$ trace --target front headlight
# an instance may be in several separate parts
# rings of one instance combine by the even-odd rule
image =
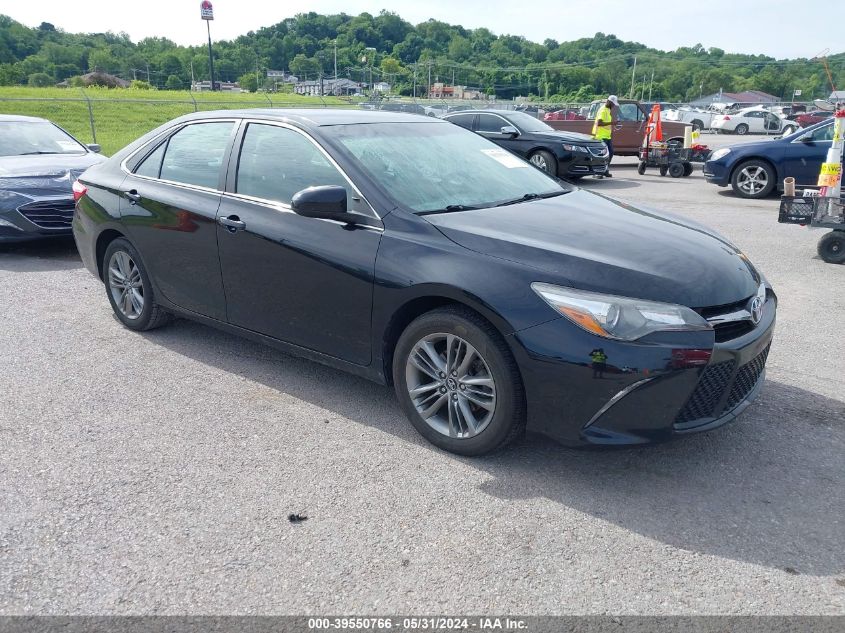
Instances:
[[[711,329],[711,325],[701,316],[688,307],[590,292],[536,282],[531,284],[532,289],[554,309],[580,327],[589,332],[606,338],[630,341],[638,339],[650,333],[661,331],[698,331]]]
[[[727,155],[731,152],[731,148],[721,148],[714,151],[711,155],[709,160],[718,160]]]
[[[563,144],[564,150],[574,152],[579,152],[586,153],[589,151],[585,147],[576,145],[567,144]]]

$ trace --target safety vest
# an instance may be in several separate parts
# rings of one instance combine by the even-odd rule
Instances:
[[[597,113],[592,131],[593,137],[599,140],[611,139],[612,133],[611,126],[599,126],[597,122],[601,121],[608,123],[612,123],[612,116],[610,108],[609,109],[606,104],[599,108]]]
[[[600,351],[596,351],[590,354],[593,363],[602,363],[606,362],[607,358],[606,354]]]

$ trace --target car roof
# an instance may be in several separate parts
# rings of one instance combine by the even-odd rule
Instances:
[[[0,122],[49,122],[48,120],[43,118],[12,114],[0,114]]]
[[[176,120],[179,121],[189,121],[199,119],[222,118],[255,118],[293,123],[303,127],[314,127],[387,123],[443,123],[438,119],[425,116],[394,111],[368,110],[353,108],[329,108],[275,109],[264,108],[260,109],[249,109],[204,111],[193,113]]]

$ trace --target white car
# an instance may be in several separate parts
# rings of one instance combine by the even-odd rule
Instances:
[[[798,130],[798,124],[793,121],[784,119],[764,108],[756,106],[743,109],[735,113],[719,115],[713,117],[710,128],[718,133],[735,133],[739,135],[743,135],[751,133],[788,135]]]
[[[712,120],[718,114],[713,111],[696,109],[684,106],[674,110],[667,110],[663,115],[664,120],[688,123],[692,125],[694,130],[700,130],[710,128]]]

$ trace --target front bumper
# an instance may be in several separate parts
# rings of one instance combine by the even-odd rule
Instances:
[[[772,294],[765,304],[763,318],[758,326],[740,337],[721,343],[713,343],[713,332],[666,333],[647,341],[626,342],[607,340],[585,332],[563,317],[510,335],[509,340],[522,373],[528,408],[528,429],[547,435],[566,445],[631,445],[665,441],[681,435],[713,429],[734,419],[756,396],[764,380],[766,360],[774,332],[777,299]],[[590,353],[601,347],[608,359],[602,366],[591,363]],[[705,367],[677,359],[700,359],[712,353]]]
[[[0,243],[7,243],[28,241],[56,237],[66,237],[71,235],[71,223],[73,212],[73,199],[65,197],[51,197],[47,198],[36,199],[15,209],[0,211]]]
[[[608,155],[605,148],[603,156],[598,156],[592,153],[574,152],[564,151],[562,155],[558,158],[558,176],[562,178],[573,177],[580,177],[592,175],[604,175],[608,170]]]
[[[715,161],[709,160],[704,163],[703,172],[706,182],[722,186],[726,186],[730,184],[730,177],[731,171],[726,164],[720,160]]]

